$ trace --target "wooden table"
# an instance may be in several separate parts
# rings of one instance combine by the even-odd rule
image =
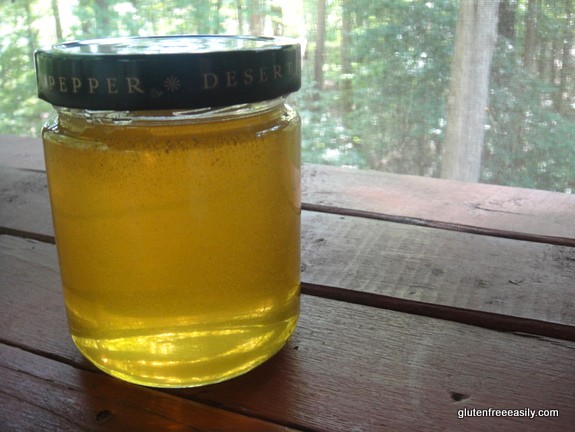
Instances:
[[[575,431],[575,197],[565,194],[306,165],[303,169],[302,315],[297,330],[284,349],[264,365],[243,376],[221,384],[192,389],[160,390],[130,385],[99,372],[78,353],[69,338],[61,292],[40,140],[3,136],[0,141],[0,431],[292,431]],[[505,416],[502,410],[528,410],[542,415],[535,418]]]

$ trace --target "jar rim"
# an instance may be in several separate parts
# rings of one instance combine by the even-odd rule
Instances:
[[[132,125],[136,123],[148,125],[161,125],[193,122],[198,123],[212,122],[216,120],[220,122],[259,115],[273,110],[286,104],[285,97],[277,98],[255,103],[234,105],[216,108],[203,108],[179,110],[153,110],[139,111],[117,110],[93,110],[54,106],[54,108],[59,115],[69,116],[85,120],[90,123],[122,126],[128,124]]]
[[[220,35],[178,35],[95,39],[58,44],[47,50],[37,50],[34,56],[39,97],[54,105],[72,108],[100,110],[133,110],[188,109],[228,106],[246,103],[253,103],[285,96],[299,89],[301,85],[301,60],[300,47],[296,40],[290,38]]]

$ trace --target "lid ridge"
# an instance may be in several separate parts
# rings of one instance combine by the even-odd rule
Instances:
[[[120,110],[189,109],[215,107],[257,102],[286,95],[299,89],[301,85],[301,58],[299,44],[294,40],[280,37],[180,35],[176,36],[163,36],[98,39],[57,44],[48,50],[38,50],[34,54],[39,97],[57,106],[98,110]]]

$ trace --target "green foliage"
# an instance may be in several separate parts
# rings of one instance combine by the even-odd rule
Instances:
[[[1,26],[0,51],[0,108],[0,133],[4,134],[27,135],[33,135],[38,133],[45,114],[45,108],[37,101],[35,75],[32,57],[33,51],[37,44],[37,31],[29,27],[39,19],[34,10],[29,4],[21,2],[1,2],[0,7]]]
[[[272,0],[59,0],[63,39],[156,34],[261,32],[264,27],[267,32],[307,38],[303,89],[292,97],[303,119],[303,161],[438,177],[446,123],[446,109],[458,6],[458,0],[326,0],[325,57],[322,61],[324,82],[314,83],[314,58],[317,36],[317,0],[295,0],[288,5]],[[572,78],[575,58],[562,55],[572,47],[575,36],[572,0],[536,0],[536,47],[526,48],[528,0],[500,0],[506,2],[508,15],[493,59],[490,101],[481,181],[562,191],[575,188],[575,82]],[[35,48],[57,42],[53,3],[39,0],[0,1],[0,134],[37,135],[44,120],[51,112],[49,105],[37,99],[32,54]],[[535,70],[526,71],[523,64],[525,54],[536,54]],[[299,10],[299,21],[291,14],[289,10]],[[306,29],[300,30],[303,17]]]
[[[565,31],[572,31],[571,17],[566,14],[566,7],[571,0],[552,2],[538,2],[540,8],[537,18],[537,37],[539,41],[538,72],[528,72],[523,66],[525,27],[525,8],[517,8],[515,39],[500,38],[493,59],[488,129],[485,138],[485,148],[482,164],[482,180],[491,183],[559,191],[573,191],[575,187],[575,112],[572,104],[570,109],[559,108],[557,102],[561,86],[561,71],[556,67],[563,59],[562,53]]]
[[[445,104],[450,72],[450,60],[454,35],[456,8],[451,1],[423,2],[407,2],[389,1],[383,2],[359,1],[348,4],[353,29],[350,40],[352,74],[342,75],[338,64],[325,63],[326,81],[335,84],[319,94],[321,113],[311,113],[309,122],[304,125],[308,134],[312,134],[311,153],[324,152],[314,155],[314,160],[327,161],[395,172],[428,175],[436,175],[439,156],[439,147],[443,132]],[[339,103],[345,81],[351,79],[351,110],[340,109]],[[332,60],[339,63],[339,56]],[[300,93],[305,96],[306,88]]]
[[[494,61],[494,68],[489,116],[489,128],[486,132],[483,162],[483,180],[492,183],[560,191],[575,189],[575,142],[575,121],[558,113],[553,107],[553,100],[557,91],[556,87],[534,75],[527,73],[521,66],[513,51],[506,41],[502,41]]]

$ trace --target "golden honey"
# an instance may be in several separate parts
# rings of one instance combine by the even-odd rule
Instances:
[[[218,382],[242,374],[268,359],[283,346],[296,326],[299,312],[300,257],[300,136],[298,115],[281,98],[220,109],[179,111],[169,110],[119,112],[58,108],[58,117],[44,127],[43,137],[51,203],[65,301],[72,338],[81,352],[99,368],[126,381],[157,387],[186,387]]]

